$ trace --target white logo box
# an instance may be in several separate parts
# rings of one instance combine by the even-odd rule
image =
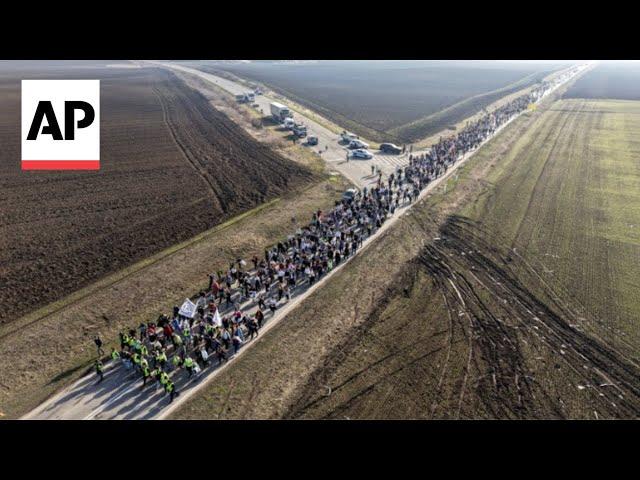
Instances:
[[[21,122],[22,170],[96,170],[100,168],[100,80],[22,80],[21,101]],[[55,140],[51,134],[42,134],[42,128],[48,126],[47,116],[42,120],[36,140],[27,139],[38,105],[42,101],[50,101],[52,105],[58,125],[64,138],[65,135],[65,102],[80,101],[89,103],[94,108],[95,118],[89,126],[77,129],[78,122],[82,120],[84,113],[80,110],[74,110],[74,140]]]

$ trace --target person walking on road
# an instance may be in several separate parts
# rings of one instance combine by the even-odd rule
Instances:
[[[276,298],[270,298],[268,301],[268,307],[272,314],[273,315],[275,315],[275,312],[277,308],[277,301],[274,299]]]
[[[174,396],[177,396],[177,391],[176,391],[174,383],[170,380],[168,380],[165,386],[165,390],[170,396],[169,403],[172,403]]]
[[[252,318],[251,318],[248,324],[248,328],[250,336],[250,340],[254,339],[253,338],[258,336],[258,330],[259,330],[257,321],[255,317],[254,317]]]
[[[113,361],[115,361],[120,358],[120,354],[116,349],[115,347],[112,347],[110,356]]]
[[[103,382],[104,378],[104,367],[102,363],[98,358],[95,363],[96,374],[97,374],[100,379],[97,383]]]
[[[255,316],[258,326],[259,329],[262,328],[264,320],[264,315],[261,308],[260,310],[260,308],[256,311]]]
[[[194,370],[194,363],[192,358],[188,356],[184,358],[184,362],[183,364],[188,373],[188,376],[190,379],[193,374]]]
[[[146,386],[147,381],[150,377],[150,370],[148,365],[144,365],[142,368],[143,382],[143,389],[145,385]]]

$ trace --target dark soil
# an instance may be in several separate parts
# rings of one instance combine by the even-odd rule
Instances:
[[[44,73],[33,72],[17,75],[0,75],[0,269],[0,322],[5,323],[56,300],[102,277],[216,225],[225,220],[291,190],[307,185],[314,177],[312,173],[255,141],[224,114],[214,109],[200,93],[188,87],[172,73],[159,69],[76,68],[46,70],[46,78],[101,78],[101,170],[97,172],[21,172],[20,167],[20,78],[36,78]]]

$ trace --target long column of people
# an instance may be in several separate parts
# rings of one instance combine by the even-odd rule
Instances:
[[[110,355],[114,368],[124,368],[140,380],[142,388],[164,389],[169,404],[178,393],[176,383],[186,385],[203,370],[215,368],[230,359],[248,342],[258,337],[261,328],[274,317],[279,307],[298,295],[357,252],[364,240],[374,234],[397,209],[411,204],[428,184],[442,175],[466,153],[476,148],[502,125],[543,96],[551,85],[544,83],[529,93],[521,96],[468,125],[456,135],[441,139],[428,153],[409,157],[409,165],[397,169],[384,180],[380,172],[375,186],[345,197],[331,210],[315,212],[310,222],[273,247],[265,250],[262,258],[253,257],[249,266],[245,260],[237,259],[231,263],[227,271],[219,271],[210,275],[208,288],[200,293],[195,303],[195,313],[192,318],[180,314],[178,305],[170,316],[162,315],[157,319],[120,333],[120,349],[112,348]],[[99,358],[94,365],[100,382],[104,377],[105,367]],[[102,341],[95,338],[100,355]]]

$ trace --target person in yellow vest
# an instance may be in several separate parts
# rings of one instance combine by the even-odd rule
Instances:
[[[174,384],[170,379],[165,386],[165,390],[170,396],[169,404],[173,401],[174,396],[177,395]]]
[[[182,334],[184,338],[184,345],[189,346],[191,342],[191,329],[188,323],[189,322],[185,322],[185,325],[184,325]]]
[[[175,352],[179,352],[182,347],[184,342],[183,341],[181,337],[181,336],[174,332],[173,336],[172,337],[172,341],[174,346]]]
[[[143,387],[145,386],[148,379],[150,378],[151,374],[148,365],[144,365],[145,366],[142,366],[143,383]]]
[[[113,361],[117,361],[120,357],[120,355],[118,351],[117,351],[115,347],[112,347],[110,356]]]
[[[192,376],[194,368],[194,362],[192,358],[188,356],[184,358],[184,366],[188,373],[189,378]]]
[[[135,370],[140,368],[141,358],[139,353],[135,352],[132,356],[132,358]]]
[[[181,367],[183,363],[182,359],[179,354],[175,354],[172,359],[172,363],[174,367],[174,369],[177,369]]]
[[[157,352],[155,358],[156,362],[160,367],[163,371],[167,361],[167,358],[166,351],[162,350]]]
[[[166,385],[169,381],[169,377],[167,373],[165,372],[161,372],[159,377],[161,385],[164,387],[162,388],[166,388]]]

